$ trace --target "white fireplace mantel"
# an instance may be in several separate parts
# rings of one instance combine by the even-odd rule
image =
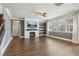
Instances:
[[[25,21],[24,25],[25,23],[24,27],[25,25],[24,34],[25,34],[24,37],[26,38],[30,38],[30,32],[35,32],[35,37],[39,37],[39,20],[35,19],[29,18],[25,18],[24,23]],[[29,31],[26,29],[31,29],[27,27],[27,21],[31,20],[30,19],[33,21],[33,20],[37,22],[37,28],[34,28],[38,30],[29,30]]]

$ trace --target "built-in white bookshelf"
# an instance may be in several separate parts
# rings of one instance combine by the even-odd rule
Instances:
[[[39,22],[39,36],[44,36],[46,33],[46,22]]]

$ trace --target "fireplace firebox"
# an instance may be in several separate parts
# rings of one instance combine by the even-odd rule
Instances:
[[[35,37],[35,32],[30,32],[30,38],[33,37]]]

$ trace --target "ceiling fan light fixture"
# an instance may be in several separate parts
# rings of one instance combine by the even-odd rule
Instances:
[[[47,13],[45,12],[41,12],[39,11],[35,13],[37,14],[35,15],[43,17],[47,17]]]
[[[43,15],[43,17],[47,17],[47,13],[43,13],[42,17]]]

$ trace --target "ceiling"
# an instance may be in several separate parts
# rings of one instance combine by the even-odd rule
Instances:
[[[47,13],[47,17],[45,17],[46,20],[47,18],[47,20],[55,17],[63,15],[67,13],[73,12],[79,10],[78,5],[79,7],[79,4],[77,3],[65,3],[59,6],[56,6],[55,3],[2,3],[3,8],[4,7],[7,7],[9,10],[12,16],[12,17],[16,18],[17,17],[30,17],[37,18],[36,13],[38,11],[42,11]]]

